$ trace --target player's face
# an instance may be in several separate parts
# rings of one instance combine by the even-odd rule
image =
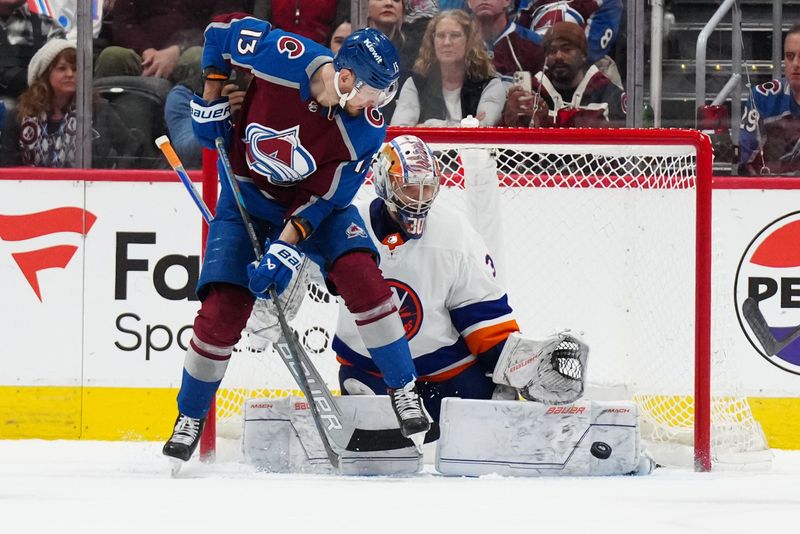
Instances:
[[[796,95],[800,93],[800,34],[790,34],[786,37],[784,45],[784,73],[792,89]]]
[[[55,65],[50,71],[48,81],[54,93],[57,98],[70,98],[75,95],[77,89],[76,80],[76,66],[61,55],[56,61]]]
[[[339,25],[333,33],[331,37],[330,48],[335,55],[341,47],[343,42],[352,32],[351,22],[344,22]]]
[[[403,5],[402,0],[369,0],[368,5],[368,19],[380,29],[382,27],[395,27],[400,24],[403,14]]]
[[[477,19],[494,19],[506,13],[510,3],[510,0],[469,0],[469,5]]]
[[[547,76],[555,83],[561,85],[572,85],[576,80],[579,72],[582,70],[585,59],[583,54],[579,48],[567,40],[561,39],[555,39],[548,47],[546,51],[546,64],[548,68]]]
[[[438,21],[434,34],[434,47],[437,60],[442,64],[459,64],[463,65],[466,55],[466,45],[467,37],[465,32],[461,25],[453,19],[446,17]]]

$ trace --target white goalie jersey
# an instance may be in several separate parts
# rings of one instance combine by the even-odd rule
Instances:
[[[422,238],[404,241],[400,233],[388,233],[383,200],[378,198],[370,202],[361,202],[358,207],[370,234],[380,252],[380,267],[394,294],[395,303],[400,313],[419,377],[423,380],[442,381],[456,375],[477,361],[479,355],[502,344],[510,334],[519,330],[505,291],[496,281],[493,260],[483,240],[462,215],[444,205],[436,204],[428,215]],[[356,366],[378,376],[380,372],[371,359],[356,329],[354,318],[341,302],[333,348],[341,364]]]

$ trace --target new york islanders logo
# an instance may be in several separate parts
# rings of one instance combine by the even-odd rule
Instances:
[[[423,310],[420,298],[411,286],[401,281],[394,279],[386,279],[395,296],[398,309],[404,327],[406,339],[410,341],[419,331],[423,320]]]
[[[742,329],[752,345],[767,361],[791,373],[800,374],[800,328],[800,210],[784,216],[770,223],[753,238],[740,260],[735,281],[735,299],[737,316]]]
[[[285,130],[276,130],[257,123],[252,123],[246,129],[246,160],[249,168],[265,178],[274,185],[287,186],[304,179],[317,170],[317,165],[312,155],[301,143],[299,136],[299,125]]]
[[[86,236],[96,221],[96,215],[77,207],[62,207],[39,212],[17,215],[0,215],[0,237],[3,241],[21,243],[47,235],[65,232]],[[39,300],[43,301],[37,273],[43,270],[54,268],[66,268],[77,250],[77,246],[64,244],[10,253],[12,257]]]

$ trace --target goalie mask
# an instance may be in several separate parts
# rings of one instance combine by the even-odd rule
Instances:
[[[384,200],[390,214],[399,223],[410,238],[417,239],[422,236],[425,220],[440,187],[440,169],[437,161],[427,144],[415,136],[403,135],[383,144],[373,159],[371,169],[377,195]]]

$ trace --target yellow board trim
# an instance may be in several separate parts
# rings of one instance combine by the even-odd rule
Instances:
[[[113,388],[9,386],[0,386],[0,439],[74,439],[97,440],[162,440],[169,436],[176,412],[177,388]],[[800,449],[800,398],[776,398],[752,397],[748,401],[754,416],[762,426],[770,447],[781,449]],[[269,392],[272,397],[285,396],[288,392],[278,390]]]

